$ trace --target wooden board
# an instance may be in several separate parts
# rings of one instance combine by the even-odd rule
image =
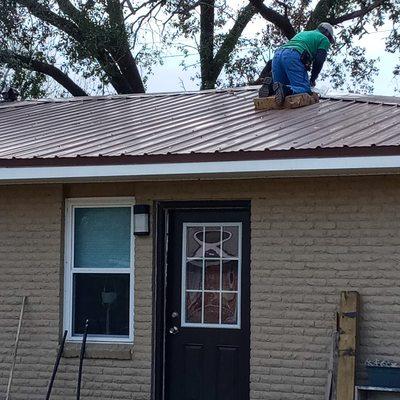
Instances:
[[[339,355],[337,381],[337,400],[354,400],[355,388],[356,358],[358,321],[359,315],[359,296],[358,292],[342,292],[340,299],[339,326],[339,338],[338,351]]]
[[[302,94],[291,95],[286,97],[283,106],[279,106],[276,102],[274,96],[263,98],[258,98],[254,99],[254,104],[256,110],[287,109],[291,109],[298,108],[314,104],[319,102],[319,97],[317,93],[312,93],[312,95],[305,93]]]

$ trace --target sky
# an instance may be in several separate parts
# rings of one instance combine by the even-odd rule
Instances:
[[[379,95],[396,95],[400,96],[400,93],[395,91],[395,88],[400,89],[400,83],[395,81],[392,74],[395,65],[400,63],[400,53],[390,54],[385,51],[385,37],[389,34],[390,27],[388,23],[376,31],[372,28],[367,28],[369,33],[356,43],[365,47],[367,51],[367,56],[380,59],[377,65],[379,69],[379,73],[374,82],[374,94]],[[185,72],[179,64],[183,60],[178,51],[171,49],[169,54],[164,60],[164,66],[154,68],[154,74],[150,76],[147,86],[149,92],[159,92],[190,91],[199,89],[198,81],[193,81],[191,78],[197,73],[195,67]],[[261,31],[263,23],[262,19],[257,18],[250,23],[244,34],[251,35]],[[328,82],[322,82],[320,81],[316,83],[318,92],[337,94],[337,90],[333,90]],[[188,64],[196,64],[198,56],[192,56],[187,60]],[[343,94],[343,91],[338,92]]]

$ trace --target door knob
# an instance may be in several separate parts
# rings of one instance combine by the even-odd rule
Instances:
[[[175,335],[179,332],[179,330],[177,326],[174,326],[170,328],[169,331],[170,334]]]
[[[172,311],[171,317],[174,318],[178,318],[179,317],[179,313],[175,311],[173,313]]]

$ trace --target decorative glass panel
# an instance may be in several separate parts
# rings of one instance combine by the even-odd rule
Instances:
[[[220,261],[219,259],[217,260],[206,260],[205,263],[205,290],[220,290]]]
[[[219,320],[220,304],[219,306],[220,298],[220,293],[218,292],[206,292],[204,295],[204,322],[207,323],[219,324]]]
[[[74,219],[74,268],[130,268],[131,238],[131,207],[105,207],[103,208],[76,208]]]
[[[222,264],[222,290],[227,291],[237,291],[238,289],[238,261],[233,260],[229,260],[227,261],[223,261]]]
[[[224,258],[234,258],[239,256],[238,251],[239,247],[238,243],[239,237],[239,228],[236,226],[231,226],[227,227],[223,227],[222,240],[223,255],[221,256]]]
[[[189,227],[187,233],[187,239],[186,258],[203,258],[203,243],[204,229],[201,225],[200,227]]]
[[[224,324],[233,324],[233,325],[237,324],[237,294],[233,293],[223,293],[222,296],[222,309],[221,322]]]
[[[201,323],[202,319],[202,293],[200,292],[187,292],[186,295],[186,322],[189,323]]]
[[[189,290],[201,290],[202,288],[203,261],[201,260],[193,260],[189,262],[187,262],[186,279],[186,288]]]
[[[221,249],[221,227],[217,226],[215,227],[206,227],[205,230],[205,239],[204,243],[205,249],[205,257],[210,258],[214,258],[214,257],[218,258],[220,257]]]
[[[84,329],[86,319],[89,319],[89,324],[88,333],[96,335],[129,336],[129,302],[130,296],[129,292],[130,274],[86,274],[78,273],[73,275],[73,335],[82,334]]]
[[[240,275],[240,224],[205,224],[201,225],[185,226],[183,231],[186,242],[183,257],[183,277],[186,273],[186,279],[183,286],[182,313],[185,317],[183,323],[192,325],[210,327],[223,327],[230,324],[234,328],[240,326],[240,322],[238,318],[238,311],[240,295],[239,287]]]

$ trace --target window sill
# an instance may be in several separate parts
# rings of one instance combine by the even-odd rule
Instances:
[[[127,360],[131,360],[133,352],[133,344],[124,344],[102,343],[86,343],[85,359],[104,359]],[[81,349],[81,343],[66,342],[62,356],[65,358],[79,358]]]

